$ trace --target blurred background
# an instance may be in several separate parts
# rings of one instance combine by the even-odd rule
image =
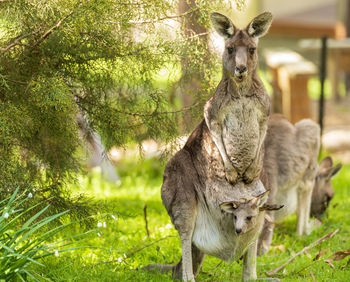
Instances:
[[[281,112],[294,122],[302,118],[308,117],[320,122],[320,78],[323,66],[326,79],[324,83],[324,94],[326,98],[323,114],[323,148],[333,152],[337,157],[345,162],[349,162],[349,145],[350,135],[349,131],[350,119],[349,111],[350,79],[350,2],[346,0],[296,1],[291,2],[283,1],[265,0],[261,1],[247,1],[249,13],[267,10],[274,14],[274,22],[268,35],[261,40],[261,67],[268,72],[270,85],[272,86],[274,112]],[[322,59],[322,40],[325,36],[327,40],[325,54]]]
[[[323,149],[330,152],[338,159],[346,163],[350,162],[350,37],[350,0],[314,0],[308,1],[248,0],[236,2],[236,6],[230,9],[226,7],[217,9],[231,18],[238,27],[244,28],[253,17],[264,11],[271,11],[274,16],[274,21],[268,34],[260,40],[259,45],[260,75],[271,98],[273,112],[281,113],[294,123],[304,118],[310,118],[317,122],[322,122],[323,135],[322,140]],[[223,49],[223,40],[209,27],[208,42],[211,50],[219,59]],[[182,93],[182,102],[186,107],[191,101],[191,94]],[[150,147],[151,141],[147,141],[146,150],[156,150],[156,145]],[[198,33],[205,32],[198,27],[191,30]],[[320,102],[321,91],[326,102]],[[326,48],[323,57],[321,47]],[[118,156],[117,152],[113,150],[112,155]],[[320,80],[323,72],[324,81]],[[326,43],[322,47],[322,39]]]

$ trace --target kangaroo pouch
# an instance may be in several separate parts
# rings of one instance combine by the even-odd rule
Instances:
[[[226,261],[232,261],[237,260],[246,252],[248,248],[257,238],[262,227],[264,214],[259,215],[258,223],[255,228],[241,235],[236,235],[233,224],[233,215],[217,211],[209,210],[205,205],[199,205],[198,213],[193,234],[192,241],[198,249],[205,253],[219,258]]]
[[[267,191],[259,179],[248,185],[239,182],[233,186],[226,181],[218,179],[212,179],[207,181],[203,197],[207,201],[199,201],[198,205],[198,209],[192,241],[198,249],[205,253],[219,258],[226,261],[238,260],[245,252],[250,245],[255,241],[262,226],[263,220],[263,215],[259,215],[258,223],[255,228],[241,235],[237,235],[235,231],[233,215],[222,211],[220,208],[221,203],[229,201],[236,201],[244,199],[250,199]]]

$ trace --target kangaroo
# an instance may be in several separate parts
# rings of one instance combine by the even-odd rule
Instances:
[[[225,50],[223,54],[223,75],[214,95],[206,104],[204,110],[204,118],[214,142],[218,148],[225,168],[226,179],[234,185],[240,178],[246,183],[250,183],[260,175],[262,159],[263,154],[261,149],[265,134],[267,121],[270,111],[270,102],[262,83],[257,74],[258,55],[256,50],[259,38],[266,34],[272,22],[272,13],[265,12],[253,19],[246,29],[241,30],[235,27],[231,20],[222,14],[216,13],[211,13],[211,20],[216,32],[225,39]]]
[[[312,194],[311,211],[310,215],[319,218],[324,212],[328,206],[330,201],[334,195],[334,191],[332,186],[331,179],[334,176],[339,172],[342,167],[340,163],[335,166],[333,164],[332,158],[328,156],[323,159],[320,163],[315,180],[315,183]]]
[[[305,119],[298,122],[293,126],[288,120],[281,115],[276,114],[271,116],[268,122],[268,127],[264,143],[264,147],[265,153],[263,163],[266,182],[270,189],[270,193],[268,203],[276,201],[284,205],[283,209],[275,213],[271,213],[267,212],[267,218],[261,235],[259,239],[258,249],[260,254],[265,253],[271,244],[274,226],[274,222],[280,220],[296,211],[297,213],[297,234],[300,235],[309,233],[309,219],[312,193],[318,168],[317,160],[320,146],[320,130],[319,125],[309,119]]]
[[[266,33],[272,18],[271,14],[264,13],[253,19],[245,30],[237,30],[228,18],[218,13],[212,13],[211,19],[218,32],[226,38],[226,49],[223,61],[224,66],[223,77],[212,100],[206,105],[204,119],[191,134],[183,148],[175,154],[165,167],[161,192],[162,201],[180,237],[182,252],[182,260],[175,266],[150,265],[144,269],[172,270],[174,278],[193,281],[198,273],[205,254],[216,256],[225,260],[235,260],[245,255],[242,280],[256,279],[256,239],[263,223],[265,209],[277,209],[276,206],[263,206],[267,196],[266,190],[259,177],[254,176],[261,170],[262,162],[253,158],[260,158],[261,143],[265,133],[264,123],[269,111],[269,100],[256,73],[257,55],[255,51],[258,37]],[[237,174],[241,178],[246,166],[254,165],[251,179],[245,183],[234,179],[227,172],[232,160],[227,160],[226,149],[238,168]],[[237,48],[237,53],[247,57],[244,61],[247,69],[242,75],[234,75],[237,55],[233,48]],[[236,144],[229,142],[230,137],[234,139]],[[240,166],[240,160],[246,164]],[[231,126],[236,130],[231,132]],[[245,155],[250,155],[248,161]],[[232,202],[237,207],[235,211]],[[230,204],[232,209],[230,214]]]

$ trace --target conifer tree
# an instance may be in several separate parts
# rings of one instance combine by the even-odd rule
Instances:
[[[209,28],[209,13],[222,4],[207,0],[199,2],[184,14],[177,14],[177,2],[162,0],[45,0],[6,0],[0,2],[0,196],[5,197],[18,187],[36,192],[37,201],[53,197],[52,203],[59,208],[69,208],[88,215],[87,206],[82,197],[73,199],[64,186],[80,169],[79,147],[83,145],[77,123],[77,116],[84,115],[91,130],[95,130],[100,134],[107,149],[114,145],[123,145],[133,141],[139,142],[146,138],[169,141],[177,134],[178,117],[187,109],[173,108],[168,101],[168,89],[157,88],[154,77],[163,68],[176,69],[184,53],[194,68],[202,70],[201,84],[193,100],[200,109],[206,99],[212,94],[216,84],[214,77],[216,58],[208,56],[207,47],[198,43],[201,35],[185,36],[176,26],[168,26],[168,21],[176,21],[195,12],[200,25]]]

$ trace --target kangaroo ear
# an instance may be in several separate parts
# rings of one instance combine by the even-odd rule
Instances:
[[[335,176],[340,170],[342,168],[342,164],[340,163],[338,164],[334,167],[332,168],[331,177]]]
[[[254,37],[258,38],[264,36],[268,31],[271,25],[273,17],[271,13],[269,12],[264,12],[253,19],[249,25],[248,24],[247,30],[248,34],[252,37]]]
[[[211,21],[213,26],[218,34],[225,38],[229,38],[231,36],[235,33],[235,28],[233,24],[230,19],[223,15],[219,13],[213,12],[210,16]]]
[[[267,201],[268,197],[270,191],[268,190],[264,192],[258,196],[254,198],[250,201],[252,205],[253,204],[254,204],[258,207],[262,207],[265,203]]]
[[[319,170],[324,170],[329,168],[332,167],[333,163],[332,158],[330,156],[326,156],[328,157],[323,158],[320,163],[319,166]]]
[[[262,204],[264,205],[259,208],[260,211],[267,210],[278,210],[284,207],[284,205],[276,205]]]
[[[331,164],[331,166],[327,168],[323,167],[322,168],[320,164],[318,175],[322,178],[326,179],[326,181],[328,181],[339,172],[342,167],[342,164],[340,163],[335,166],[333,168]]]
[[[233,213],[234,210],[237,209],[240,203],[238,202],[234,202],[230,201],[232,202],[226,202],[219,205],[222,210],[229,213]]]

